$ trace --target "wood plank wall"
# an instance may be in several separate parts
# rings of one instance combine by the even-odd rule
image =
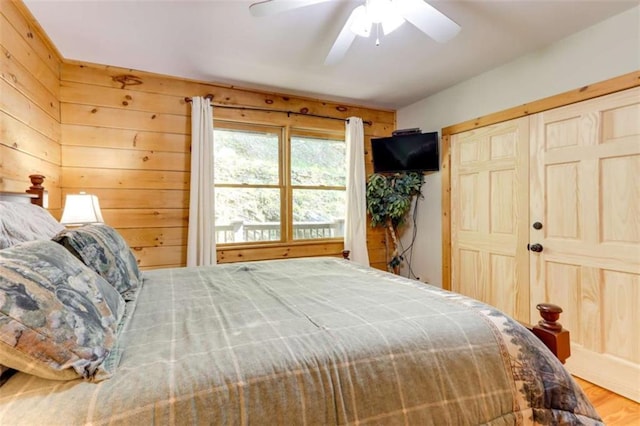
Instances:
[[[395,111],[384,111],[282,94],[260,92],[113,67],[68,61],[61,65],[60,89],[62,181],[62,194],[84,191],[98,195],[106,222],[112,225],[126,238],[143,268],[151,268],[184,265],[186,260],[186,238],[188,218],[188,189],[190,174],[190,106],[183,100],[187,96],[201,96],[212,94],[214,103],[263,107],[339,117],[357,116],[374,123],[365,127],[365,146],[369,148],[371,137],[388,136],[395,127]],[[339,255],[343,247],[342,243],[298,243],[265,247],[218,248],[218,262],[322,255]],[[214,110],[215,119],[280,125],[309,129],[326,129],[344,131],[344,122],[304,116],[219,108]],[[382,231],[369,229],[368,243],[372,265],[385,270],[384,237]],[[367,148],[366,161],[368,173],[372,171],[371,159]]]
[[[29,185],[28,174],[42,174],[46,176],[45,184],[49,191],[49,209],[59,218],[61,203],[60,178],[61,170],[59,81],[61,58],[46,36],[42,36],[39,26],[22,3],[5,0],[0,0],[0,184],[0,190],[7,191],[24,192]]]

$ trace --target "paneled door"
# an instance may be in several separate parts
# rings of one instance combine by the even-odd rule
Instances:
[[[566,308],[561,321],[572,334],[572,355],[566,363],[571,373],[640,402],[640,87],[594,99],[531,116],[531,151],[530,224],[540,222],[540,230],[530,226],[530,242],[543,251],[530,253],[531,293],[531,306],[540,301],[550,301]],[[532,307],[532,322],[537,315]]]
[[[472,297],[492,305],[520,321],[529,321],[529,255],[526,248],[528,242],[529,184],[528,159],[529,117],[518,119],[453,135],[451,141],[451,168],[452,290]]]

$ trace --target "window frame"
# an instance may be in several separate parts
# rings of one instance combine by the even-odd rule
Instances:
[[[299,245],[322,244],[337,242],[343,240],[343,237],[302,239],[294,239],[293,218],[293,189],[330,190],[342,190],[346,192],[346,181],[344,186],[312,185],[292,185],[291,172],[291,140],[292,136],[341,141],[346,144],[345,133],[337,130],[325,129],[313,129],[285,124],[270,124],[242,122],[220,119],[214,119],[214,129],[254,132],[271,132],[278,135],[278,185],[230,183],[220,184],[212,183],[214,188],[222,187],[229,188],[275,188],[280,190],[280,240],[270,241],[246,241],[227,243],[216,243],[217,247],[225,249],[255,248]],[[345,148],[345,168],[347,154]]]

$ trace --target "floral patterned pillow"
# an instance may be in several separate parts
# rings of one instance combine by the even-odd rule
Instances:
[[[40,240],[20,244],[0,251],[0,364],[23,372],[50,379],[65,380],[82,378],[99,380],[111,376],[113,362],[106,362],[116,343],[116,335],[119,323],[124,313],[125,303],[121,296],[103,279],[88,268],[61,246],[52,241]]]
[[[105,279],[121,294],[127,294],[136,289],[141,282],[141,275],[134,256],[124,239],[111,227],[105,224],[87,225],[77,228],[63,231],[54,237],[54,241],[60,243],[89,267]]]

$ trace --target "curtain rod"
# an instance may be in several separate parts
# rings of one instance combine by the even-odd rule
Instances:
[[[300,115],[328,119],[344,121],[348,122],[350,120],[341,118],[315,114],[284,110],[273,109],[267,108],[247,106],[221,104],[217,104],[211,103],[211,107],[222,108],[243,110],[258,111],[272,112],[281,113],[286,113],[288,117],[293,114],[294,115]],[[190,97],[185,97],[184,101],[191,104],[192,100]],[[213,100],[213,95],[205,95],[205,99]],[[363,124],[372,125],[372,121],[367,121],[363,120]]]

